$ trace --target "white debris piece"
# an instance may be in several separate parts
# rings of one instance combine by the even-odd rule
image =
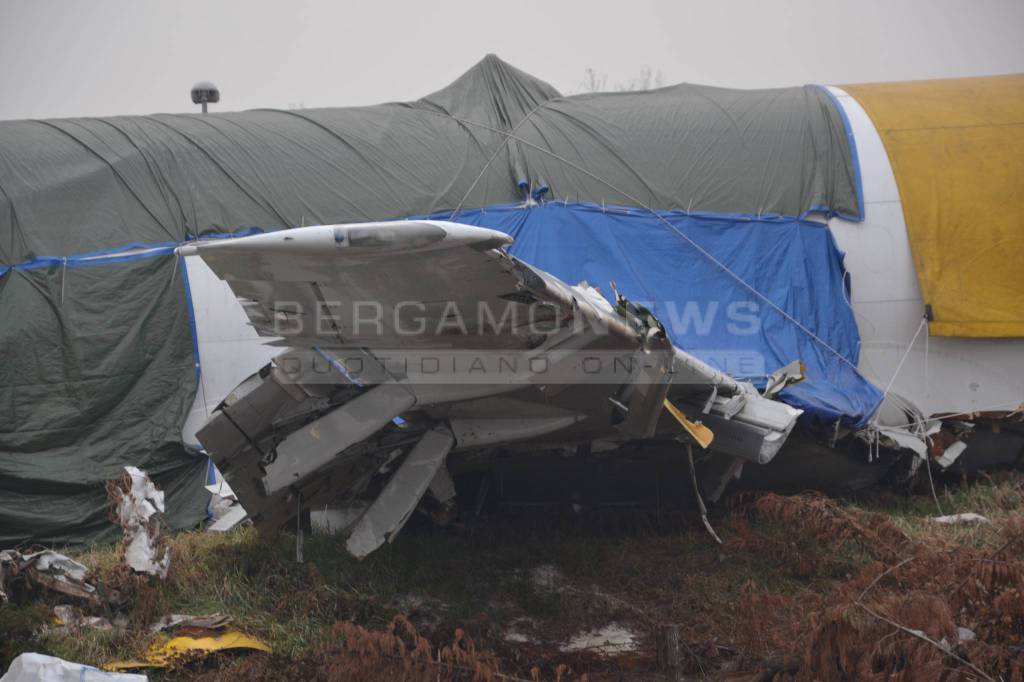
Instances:
[[[977,513],[962,513],[960,514],[948,515],[936,517],[933,520],[937,523],[948,525],[963,524],[982,523],[986,524],[991,523],[989,519]]]
[[[0,678],[0,682],[148,682],[148,676],[140,674],[110,673],[82,664],[69,662],[58,658],[35,653],[23,653],[15,659],[6,673]]]
[[[16,550],[0,550],[0,603],[7,600],[7,583],[16,576],[23,573],[32,581],[40,584],[44,587],[74,597],[89,600],[95,599],[96,586],[88,582],[88,569],[83,565],[62,554],[49,550],[43,550],[29,554],[22,554]]]
[[[310,510],[310,521],[313,532],[317,534],[330,535],[342,534],[352,526],[365,512],[369,506],[369,503],[356,503],[342,506],[326,507],[320,510],[314,509]]]
[[[504,641],[512,643],[536,643],[537,639],[526,632],[536,630],[536,622],[532,619],[523,617],[513,620],[510,624],[504,635]]]
[[[976,633],[972,630],[968,628],[964,627],[957,627],[958,639],[960,643],[975,641],[976,637]]]
[[[237,503],[237,497],[229,484],[223,477],[219,469],[213,467],[214,477],[214,482],[204,486],[212,495],[216,495],[223,498]]]
[[[80,583],[85,581],[88,575],[88,569],[82,564],[62,554],[49,550],[44,550],[34,554],[24,556],[27,560],[35,558],[34,565],[37,570],[59,576],[71,582]]]
[[[583,631],[573,636],[561,647],[561,651],[568,652],[590,651],[602,655],[611,655],[631,652],[637,650],[637,634],[622,625],[616,623],[612,623],[598,630]]]
[[[565,582],[565,578],[558,568],[551,564],[542,564],[533,568],[530,573],[530,581],[536,590],[543,593],[560,592]]]
[[[227,532],[242,522],[249,516],[238,500],[237,497],[218,469],[213,467],[215,481],[205,486],[206,490],[211,493],[211,501],[209,506],[212,521],[207,530],[211,532]]]
[[[54,630],[58,632],[83,627],[87,627],[107,631],[113,630],[114,626],[108,618],[93,616],[84,616],[73,606],[65,604],[54,606],[53,611],[55,620],[59,622]]]
[[[348,551],[358,558],[363,558],[386,542],[392,541],[404,525],[425,493],[455,442],[455,438],[448,429],[435,428],[424,435],[411,450],[401,465],[390,478],[377,498],[355,524],[345,546]]]
[[[532,641],[529,636],[514,629],[509,629],[504,636],[504,641],[512,643],[531,643]]]
[[[165,512],[164,493],[156,488],[146,473],[135,467],[126,466],[125,470],[129,475],[131,482],[131,489],[121,497],[118,507],[118,517],[125,534],[125,555],[128,566],[137,572],[166,577],[170,561],[170,551],[166,547],[161,558],[156,541],[159,531],[158,520],[151,518],[156,514]]]
[[[239,504],[236,503],[230,507],[222,514],[206,529],[211,532],[226,532],[232,529],[245,520],[248,516],[246,510]]]
[[[941,456],[936,461],[944,469],[950,467],[960,456],[967,448],[967,444],[962,441],[956,441],[948,446]]]

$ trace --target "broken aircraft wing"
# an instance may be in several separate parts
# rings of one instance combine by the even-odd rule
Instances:
[[[279,527],[303,509],[333,503],[375,499],[350,526],[349,551],[361,557],[394,538],[437,476],[444,475],[448,452],[467,453],[580,445],[596,441],[619,443],[662,435],[689,438],[665,408],[666,400],[715,434],[712,451],[756,463],[770,460],[788,436],[800,411],[768,398],[673,346],[660,323],[648,310],[619,296],[613,305],[585,282],[573,287],[507,254],[512,238],[498,231],[448,222],[423,220],[308,227],[182,247],[183,254],[196,253],[232,288],[256,330],[284,351],[227,397],[198,435],[258,527]]]

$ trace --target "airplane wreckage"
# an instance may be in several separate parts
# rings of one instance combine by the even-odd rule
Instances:
[[[362,557],[394,538],[416,509],[441,522],[495,505],[629,505],[642,500],[701,506],[731,489],[846,491],[888,480],[925,482],[935,472],[956,476],[1024,462],[1024,256],[1019,188],[1024,76],[745,91],[681,84],[651,91],[566,95],[490,55],[447,87],[417,101],[361,107],[0,123],[0,348],[0,545],[84,543],[109,536],[104,485],[130,465],[147,472],[166,495],[167,528],[193,528],[209,515],[210,496],[224,479],[258,528],[292,527],[309,516],[346,533],[349,552]]]
[[[766,463],[774,458],[802,411],[760,395],[751,384],[738,382],[672,345],[652,312],[619,296],[614,307],[586,283],[573,287],[509,255],[502,247],[513,242],[509,235],[489,229],[436,221],[399,222],[309,227],[182,248],[183,254],[197,254],[237,293],[253,326],[263,335],[277,338],[290,348],[233,391],[197,435],[258,527],[279,527],[302,506],[314,508],[347,500],[355,507],[346,549],[362,557],[394,537],[427,492],[443,505],[452,503],[455,490],[446,461],[451,452],[469,465],[502,450],[616,447],[627,442],[681,434],[738,462]],[[389,474],[374,498],[361,506],[356,500],[385,469]],[[789,377],[781,373],[765,391],[766,396],[785,386]],[[403,308],[417,311],[414,319],[402,316]]]

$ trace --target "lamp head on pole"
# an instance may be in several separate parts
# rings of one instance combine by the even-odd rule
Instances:
[[[194,104],[201,104],[202,108],[202,113],[207,113],[207,103],[218,103],[220,98],[220,93],[218,89],[212,82],[206,81],[200,81],[193,85],[191,91],[191,99]]]

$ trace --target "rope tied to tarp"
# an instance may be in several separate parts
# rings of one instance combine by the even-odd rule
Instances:
[[[423,111],[451,119],[463,124],[480,127],[503,136],[508,140],[514,140],[535,150],[548,155],[604,185],[650,213],[659,221],[687,242],[701,255],[781,315],[811,339],[830,352],[842,362],[859,372],[858,367],[844,355],[786,311],[695,241],[654,210],[629,193],[609,181],[553,151],[516,135],[514,131],[505,131],[487,124],[460,118],[451,114],[424,109]]]

